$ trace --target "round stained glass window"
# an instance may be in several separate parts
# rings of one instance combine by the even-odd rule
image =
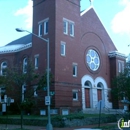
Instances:
[[[100,59],[98,54],[95,50],[91,49],[90,49],[87,54],[86,57],[86,61],[88,65],[91,70],[95,71],[99,68],[100,64]]]

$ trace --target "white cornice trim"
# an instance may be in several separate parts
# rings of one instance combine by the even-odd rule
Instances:
[[[32,43],[29,43],[25,45],[24,44],[20,46],[15,45],[11,45],[5,46],[1,48],[0,49],[0,54],[12,53],[19,52],[23,50],[25,50],[32,47]]]
[[[110,51],[108,54],[109,59],[110,58],[114,57],[118,57],[126,59],[128,57],[124,54],[120,53],[117,51]]]
[[[82,16],[92,8],[94,7],[92,6],[91,6],[85,10],[79,14],[81,15],[79,16]]]

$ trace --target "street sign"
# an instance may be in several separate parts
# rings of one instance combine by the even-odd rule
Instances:
[[[97,109],[100,110],[101,107],[101,109],[105,108],[105,104],[104,100],[100,100],[97,105]]]
[[[45,96],[45,105],[50,105],[50,96]]]

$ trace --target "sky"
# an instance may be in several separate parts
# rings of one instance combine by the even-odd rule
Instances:
[[[119,52],[124,54],[127,56],[130,52],[130,47],[127,46],[130,44],[130,0],[87,0],[81,0],[81,11],[86,9],[90,7],[92,5],[97,14],[105,28],[114,43],[116,47]],[[20,33],[16,32],[14,28],[21,28],[30,31],[32,31],[32,0],[0,0],[0,18],[1,16],[0,23],[0,46],[3,46],[10,42],[28,34],[26,32]],[[91,4],[90,5],[90,1],[91,1]]]

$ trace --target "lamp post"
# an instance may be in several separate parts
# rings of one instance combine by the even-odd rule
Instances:
[[[17,28],[16,27],[16,31],[19,32],[26,32],[31,34],[46,42],[47,44],[47,95],[48,99],[47,97],[48,101],[48,105],[47,103],[48,107],[48,119],[47,130],[53,130],[53,128],[51,122],[50,109],[50,85],[49,81],[50,83],[49,70],[49,63],[50,65],[49,61],[50,63],[49,52],[49,38],[47,39],[40,37],[36,34],[31,32],[30,31]]]

